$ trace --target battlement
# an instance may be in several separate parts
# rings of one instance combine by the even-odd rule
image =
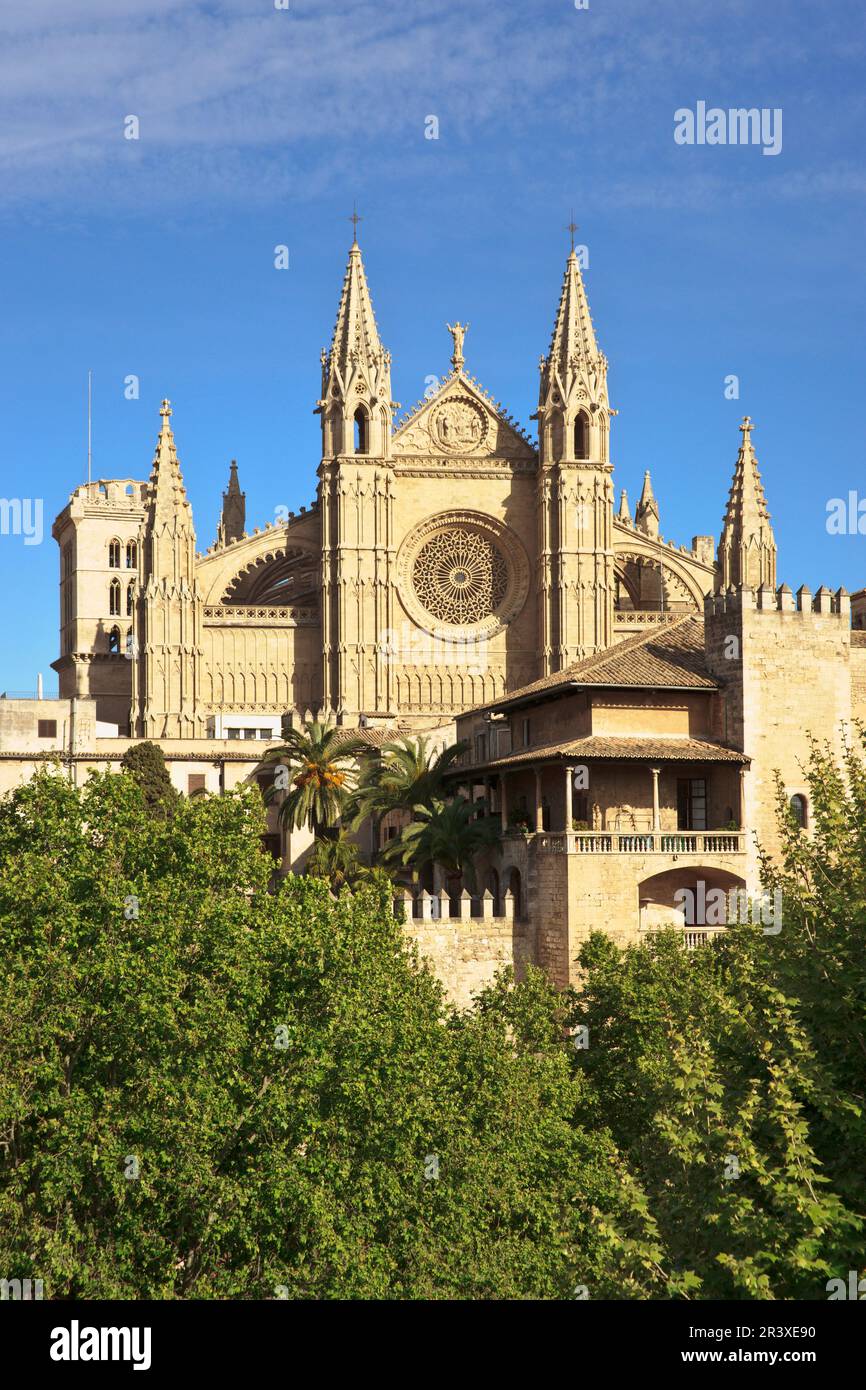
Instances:
[[[804,584],[795,593],[784,583],[775,590],[767,584],[756,590],[747,586],[731,587],[726,592],[705,596],[705,616],[709,617],[754,610],[758,612],[833,615],[850,619],[851,609],[851,597],[844,588],[840,588],[834,593],[824,585],[814,593]]]

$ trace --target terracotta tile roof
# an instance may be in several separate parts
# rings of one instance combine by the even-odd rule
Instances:
[[[612,737],[595,735],[521,750],[476,766],[505,769],[543,761],[573,759],[629,759],[671,761],[709,761],[748,764],[750,760],[748,756],[740,752],[709,741],[688,738]]]
[[[686,615],[679,621],[661,628],[637,634],[616,645],[573,664],[564,670],[531,683],[482,708],[496,710],[518,702],[571,686],[718,689],[718,683],[709,672],[705,664],[703,618],[696,615]]]

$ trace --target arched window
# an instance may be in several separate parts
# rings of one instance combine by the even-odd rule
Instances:
[[[112,539],[109,543],[109,568],[120,568],[121,562],[121,548],[120,541],[116,539]]]
[[[807,800],[805,796],[801,794],[795,794],[790,799],[790,809],[798,826],[802,829],[807,828],[808,823],[807,804]]]
[[[137,569],[137,544],[133,539],[127,542],[126,551],[126,569]]]
[[[134,594],[135,586],[133,582],[130,582],[127,587],[126,596],[126,616],[132,616],[134,611]]]
[[[356,411],[354,417],[354,453],[359,454],[367,454],[369,447],[369,424],[366,410],[360,406]]]
[[[121,635],[119,627],[115,625],[110,629],[108,640],[108,647],[109,653],[120,653]]]
[[[578,460],[589,458],[589,421],[582,410],[576,417],[574,427],[574,458]]]
[[[119,616],[121,611],[121,586],[120,581],[116,579],[112,579],[109,588],[109,613],[113,616]]]

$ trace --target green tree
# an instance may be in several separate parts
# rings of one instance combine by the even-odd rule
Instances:
[[[146,804],[154,815],[165,818],[171,815],[177,803],[179,795],[171,782],[162,749],[151,741],[147,740],[136,744],[126,750],[121,759],[121,768],[130,774],[141,788]]]
[[[262,763],[274,767],[274,786],[265,792],[265,801],[269,802],[286,793],[280,805],[280,820],[290,829],[307,825],[317,834],[338,824],[356,781],[358,755],[368,747],[362,740],[323,722],[314,720],[288,732],[283,744],[268,751]],[[285,770],[285,786],[281,785],[281,768]]]
[[[796,1007],[783,995],[768,968],[766,939],[752,927],[732,929],[730,940],[689,953],[677,932],[654,933],[651,941],[622,951],[603,935],[595,934],[579,956],[585,975],[573,1018],[588,1030],[586,1047],[576,1050],[576,1065],[591,1084],[583,1123],[605,1120],[644,1197],[663,1244],[665,1269],[684,1291],[707,1298],[816,1297],[856,1246],[857,1218],[828,1183],[808,1125],[809,1107],[822,1088],[820,1057],[804,1038]]]
[[[377,829],[386,814],[399,810],[410,812],[417,806],[431,808],[435,800],[442,798],[445,776],[468,745],[462,742],[438,750],[431,747],[428,740],[423,736],[416,739],[406,737],[387,743],[364,760],[357,788],[352,799],[351,815],[354,826],[371,817]]]
[[[456,1015],[393,916],[390,884],[378,882],[334,899],[323,881],[290,876],[269,895],[267,858],[259,849],[264,816],[258,792],[248,787],[218,798],[181,799],[171,824],[151,817],[137,783],[125,776],[93,776],[82,790],[44,773],[0,803],[0,924],[5,948],[0,992],[0,1265],[6,1277],[42,1277],[47,1297],[192,1298],[403,1298],[570,1298],[581,1284],[594,1296],[632,1296],[655,1284],[651,1223],[635,1210],[610,1139],[574,1122],[585,1080],[571,1075],[558,996],[539,975],[521,996],[502,980],[480,1009]]]
[[[413,810],[414,819],[383,850],[380,857],[384,866],[410,868],[416,876],[427,864],[437,864],[450,874],[461,874],[469,891],[476,891],[475,858],[485,850],[498,849],[500,842],[500,829],[497,821],[487,816],[478,817],[467,798],[457,797],[448,801],[434,799],[431,806],[416,806]]]
[[[333,891],[338,892],[343,886],[350,886],[369,877],[370,869],[364,860],[359,847],[348,835],[344,828],[339,828],[334,836],[329,838],[317,838],[305,865],[305,871],[308,875],[326,880]]]

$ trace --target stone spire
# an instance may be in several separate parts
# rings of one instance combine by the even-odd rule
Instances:
[[[230,465],[230,476],[227,490],[223,494],[223,501],[221,518],[218,527],[217,541],[220,546],[241,538],[245,531],[245,493],[241,492],[239,485],[236,460],[232,459]]]
[[[323,418],[323,455],[362,453],[382,458],[390,452],[391,421],[398,404],[391,399],[390,369],[391,357],[380,341],[360,248],[356,239],[350,249],[331,347],[322,351],[322,395],[316,407]]]
[[[612,466],[609,459],[609,424],[611,413],[607,390],[607,360],[597,344],[576,250],[573,245],[567,260],[549,351],[541,360],[538,410],[539,462],[537,501],[537,548],[539,557],[538,624],[540,669],[545,676],[612,644],[615,587]]]
[[[617,519],[622,523],[629,526],[633,525],[626,489],[622,488],[619,509],[617,515]]]
[[[192,519],[192,510],[186,494],[170,421],[172,412],[170,402],[164,398],[160,410],[162,421],[149,480],[143,535],[146,548],[146,561],[149,574],[177,579],[182,577],[191,583],[193,579],[195,537]]]
[[[635,512],[635,526],[650,538],[658,538],[660,529],[660,518],[658,505],[653,492],[649,470],[645,470],[643,489]]]
[[[172,431],[170,402],[163,400],[160,412],[162,421],[152,468],[139,547],[139,568],[135,610],[133,685],[130,724],[133,737],[195,737],[202,723],[198,705],[198,678],[201,653],[202,606],[195,573],[195,536],[191,506],[187,498]]]
[[[598,347],[577,254],[573,248],[568,258],[549,351],[540,361],[539,407],[537,414],[542,462],[588,460],[607,462],[609,404],[607,390],[607,359]]]
[[[717,587],[723,592],[730,586],[744,585],[757,589],[764,584],[776,589],[776,545],[757,461],[751,441],[753,423],[747,415],[739,428],[743,437],[736,464],[720,538],[717,563]]]

